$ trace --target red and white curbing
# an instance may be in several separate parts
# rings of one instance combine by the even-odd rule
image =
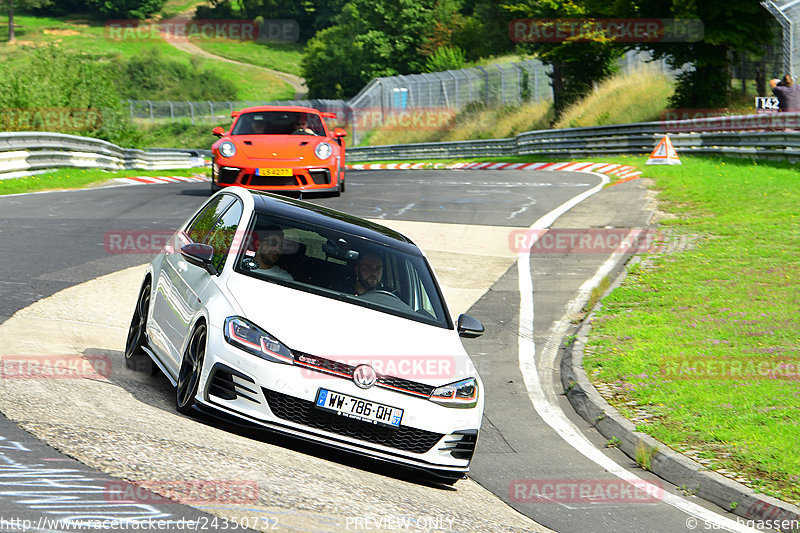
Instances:
[[[171,183],[180,182],[207,182],[211,180],[207,177],[195,176],[161,176],[157,177],[151,176],[136,176],[138,177],[114,178],[114,181],[118,183],[133,185],[150,184]]]
[[[585,162],[554,162],[546,163],[542,162],[526,163],[482,162],[467,163],[461,162],[448,164],[440,163],[398,163],[352,164],[346,166],[347,170],[407,170],[430,169],[473,170],[528,170],[551,171],[573,171],[596,172],[613,175],[621,178],[632,179],[641,175],[643,171],[637,171],[634,166],[616,164]]]

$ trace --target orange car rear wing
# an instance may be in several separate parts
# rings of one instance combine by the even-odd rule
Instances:
[[[325,118],[337,119],[337,115],[334,113],[330,112],[321,112],[320,115]]]

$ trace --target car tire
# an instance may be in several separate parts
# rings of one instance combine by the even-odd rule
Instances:
[[[183,356],[179,372],[176,389],[176,410],[183,414],[189,414],[193,412],[194,405],[204,361],[207,341],[207,327],[203,322],[195,327]]]
[[[222,189],[223,188],[215,184],[213,180],[212,180],[210,185],[211,193],[213,194]]]
[[[339,191],[340,193],[344,193],[345,191],[345,179],[344,175],[341,175],[340,180]]]
[[[131,370],[144,372],[150,375],[155,374],[156,368],[152,360],[143,350],[147,345],[146,325],[150,300],[151,286],[149,279],[142,287],[137,302],[129,330],[124,354],[126,367]]]

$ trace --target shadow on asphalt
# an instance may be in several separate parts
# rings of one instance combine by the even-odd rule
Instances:
[[[300,453],[335,462],[350,467],[393,478],[413,484],[449,491],[455,491],[457,486],[451,486],[409,468],[334,448],[318,442],[271,431],[245,421],[241,423],[209,413],[197,411],[195,416],[188,417],[201,424],[223,430],[242,437],[282,447]],[[163,411],[173,416],[184,417],[175,410],[175,389],[167,377],[156,367],[154,375],[150,375],[150,364],[143,364],[141,369],[133,370],[127,368],[124,361],[124,353],[119,351],[89,348],[83,352],[83,356],[100,357],[107,357],[111,362],[112,371],[107,378],[109,382],[120,387],[133,396],[137,401]]]

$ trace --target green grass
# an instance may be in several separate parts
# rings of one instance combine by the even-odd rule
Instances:
[[[187,121],[169,122],[153,125],[143,123],[138,125],[142,134],[141,145],[148,148],[164,148],[209,149],[218,138],[210,134],[213,127],[219,125],[226,128],[230,126],[230,120],[217,123],[191,124]]]
[[[551,102],[533,102],[518,105],[466,108],[455,117],[455,121],[442,128],[414,128],[376,127],[363,136],[360,145],[379,145],[476,139],[508,138],[527,131],[547,129],[551,127],[554,115]],[[564,128],[642,122],[658,120],[673,92],[672,83],[664,76],[652,70],[642,69],[633,73],[614,76],[599,85],[597,90],[567,109],[553,127]]]
[[[300,76],[302,75],[300,64],[303,54],[304,45],[297,43],[282,43],[243,41],[236,41],[213,39],[213,40],[196,37],[191,39],[191,42],[202,49],[219,56],[238,61]]]
[[[363,137],[359,145],[380,145],[468,140],[473,139],[488,139],[512,137],[523,132],[548,128],[552,118],[552,106],[550,102],[532,102],[519,105],[511,105],[496,107],[485,107],[481,106],[469,107],[461,111],[449,122],[444,118],[438,119],[437,111],[427,114],[423,112],[418,115],[424,119],[421,123],[434,125],[413,128],[394,125],[386,125],[373,128],[364,135],[364,128],[372,125],[355,125]],[[432,122],[426,122],[430,116]],[[444,123],[444,127],[437,126]]]
[[[142,170],[107,171],[92,169],[61,168],[42,174],[26,177],[0,180],[0,195],[4,195],[39,191],[84,188],[101,184],[115,178],[141,176],[181,176],[208,175],[208,169],[202,168],[171,170],[160,170],[156,171]]]
[[[560,128],[582,127],[643,122],[659,120],[662,111],[669,107],[668,100],[674,91],[672,82],[665,76],[652,69],[642,68],[628,74],[616,75],[600,83],[596,90],[567,109],[553,127]]]
[[[800,287],[800,176],[791,164],[753,162],[749,160],[682,157],[683,166],[645,166],[645,176],[654,177],[661,207],[675,216],[662,221],[661,228],[672,233],[671,239],[689,238],[694,245],[681,252],[653,254],[643,267],[632,268],[622,285],[607,297],[594,324],[585,361],[587,372],[596,380],[612,384],[616,390],[614,401],[625,412],[624,402],[634,401],[652,417],[638,428],[679,451],[693,450],[713,459],[713,467],[743,473],[757,490],[800,504],[800,380],[729,377],[721,375],[711,379],[692,370],[711,361],[778,362],[783,358],[800,364]],[[685,362],[682,375],[668,365]]]
[[[161,51],[162,55],[183,63],[189,63],[193,56],[174,48],[164,41],[149,39],[143,40],[125,39],[115,40],[108,37],[103,23],[75,18],[65,19],[20,15],[15,17],[15,21],[18,26],[16,33],[16,42],[12,44],[7,43],[7,24],[0,24],[0,63],[11,64],[17,62],[25,62],[31,48],[51,44],[67,47],[89,53],[115,55],[126,58],[142,54],[146,49],[155,47]],[[256,68],[246,67],[209,59],[200,59],[198,66],[213,71],[223,78],[231,81],[237,86],[238,100],[268,100],[293,98],[294,92],[291,86],[271,73]]]

